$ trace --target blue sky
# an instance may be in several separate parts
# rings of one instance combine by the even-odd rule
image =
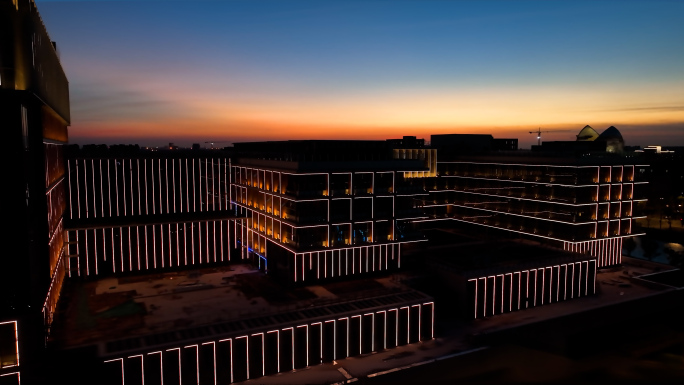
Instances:
[[[71,140],[77,143],[138,143],[157,146],[172,141],[183,145],[208,140],[230,141],[307,138],[382,138],[412,135],[423,137],[439,133],[491,133],[499,137],[519,137],[524,148],[536,140],[526,132],[541,127],[559,131],[546,136],[548,140],[568,140],[587,123],[600,131],[613,124],[621,130],[628,144],[684,143],[684,2],[674,1],[565,1],[281,1],[161,1],[36,1],[52,39],[57,41],[71,88],[72,115]]]

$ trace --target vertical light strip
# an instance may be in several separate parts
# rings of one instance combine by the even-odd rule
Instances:
[[[86,270],[86,274],[88,277],[89,273],[89,261],[88,250],[89,252],[88,243],[88,231],[87,228],[84,232],[85,244],[85,250],[86,256],[85,254]]]
[[[104,361],[104,363],[114,362],[117,361],[121,361],[121,369],[122,385],[125,385],[124,366],[123,358],[116,358],[118,359],[113,359]]]
[[[91,173],[93,177],[93,218],[97,218],[97,195],[95,192],[95,159],[90,159],[90,165]]]
[[[145,381],[144,364],[144,358],[142,354],[140,354],[138,355],[129,356],[126,358],[132,359],[130,358],[135,358],[139,357],[141,361],[141,380],[142,385],[144,385]]]
[[[148,240],[147,225],[144,226],[145,239],[144,237],[145,243],[145,258],[146,270],[150,269],[149,268],[149,265],[148,260],[149,262],[148,251]]]
[[[193,157],[192,162],[192,174],[193,194],[193,212],[196,212],[196,199],[195,192],[196,194],[195,179],[195,160]]]
[[[87,166],[86,159],[83,159],[83,164],[84,184],[84,189],[86,209],[86,218],[88,218],[90,209],[89,206],[88,192],[87,179]],[[93,207],[93,213],[95,213],[95,207]],[[95,199],[95,197],[92,198]]]
[[[291,357],[292,361],[292,370],[295,370],[295,331],[293,327],[290,327],[282,329],[283,331],[290,330],[291,330],[291,335],[292,339],[291,343],[292,355]]]
[[[116,202],[117,214],[117,218],[120,214],[119,203],[119,196],[118,191],[119,193],[118,176],[118,163],[116,159],[114,159],[115,173],[115,194]]]
[[[75,162],[76,168],[76,178],[77,192],[78,212],[78,218],[81,218],[80,195],[79,166],[78,160],[76,158]]]
[[[163,352],[161,351],[158,351],[154,352],[147,353],[147,355],[158,354],[159,354],[160,358],[160,385],[163,385],[163,379],[164,377],[163,372]]]
[[[163,234],[164,236],[163,228],[163,224],[160,224],[160,254],[161,258],[162,268],[166,267],[165,266],[164,261],[165,263],[164,247],[164,243]]]
[[[132,163],[132,159],[129,159],[129,170],[130,186],[130,190],[131,196],[130,194],[131,206],[131,215],[135,215],[134,212],[134,203],[133,186]],[[125,160],[124,162],[124,167],[125,165]]]
[[[161,163],[161,159],[162,158],[158,159],[158,171],[159,191],[159,205],[160,203],[159,209],[161,215],[163,212],[162,192]],[[163,256],[162,259],[163,261]]]
[[[168,243],[169,263],[169,267],[172,267],[172,243],[171,228],[171,224],[169,223],[167,224],[168,234]],[[162,227],[163,229],[163,224]]]
[[[70,218],[74,218],[73,213],[73,204],[72,191],[73,189],[71,177],[71,170],[70,159],[68,159],[67,162],[68,177],[69,189],[69,202]]]
[[[271,330],[273,331],[269,331],[265,334],[272,333],[276,333],[276,341],[277,361],[277,373],[280,373],[280,338],[279,334],[280,330]],[[264,348],[262,346],[262,351],[265,352]]]
[[[136,159],[137,173],[137,180],[138,204],[138,215],[142,215],[141,204],[141,193],[140,172],[140,164],[139,160],[141,159]]]
[[[187,237],[188,239],[187,232],[187,224],[185,221],[183,224],[184,235],[183,240],[184,238],[184,265],[186,266],[188,265],[187,256]]]
[[[218,174],[218,194],[219,200],[218,198],[219,206],[219,211],[222,211],[222,206],[223,206],[222,202],[223,200],[221,192],[221,160],[217,158]],[[224,165],[224,170],[225,168],[225,163]],[[271,184],[271,189],[272,187],[272,182]],[[225,181],[225,176],[224,179]]]
[[[165,180],[166,188],[165,192],[166,198],[166,214],[170,213],[169,197],[169,193],[168,188],[169,190],[169,186],[168,179],[169,181],[168,172],[168,159],[165,159]]]
[[[179,198],[179,212],[182,213],[183,211],[183,198],[182,189],[183,185],[182,172],[182,159],[178,159],[178,163],[179,167],[178,166],[179,174],[178,180],[179,182],[179,186],[178,190]]]
[[[152,225],[153,243],[153,263],[155,270],[157,266],[156,261],[157,261],[156,254],[156,225]]]
[[[109,215],[111,218],[112,214],[111,194],[112,189],[110,172],[111,168],[111,159],[107,159],[107,164],[108,184],[108,188],[109,208]]]
[[[176,240],[177,266],[180,266],[180,260],[179,239],[179,224],[180,223],[176,222]]]
[[[152,213],[155,214],[156,212],[156,204],[155,199],[156,197],[155,190],[154,165],[154,159],[150,159],[151,178],[152,182],[152,209],[153,207]]]
[[[212,157],[212,169],[211,167],[212,173],[211,172],[212,178],[212,195],[211,193],[212,199],[212,211],[216,211],[215,209],[216,205],[215,198],[216,197],[215,190],[216,185],[214,169],[214,160]]]
[[[175,179],[175,163],[172,159],[172,176],[173,202],[173,212],[176,213],[176,198]]]
[[[127,216],[127,209],[126,192],[126,188],[125,181],[126,183],[125,172],[125,159],[122,159],[121,163],[122,173],[122,184],[123,190],[122,188],[123,196],[124,216]]]
[[[93,244],[94,250],[95,270],[95,275],[98,275],[98,263],[97,244],[97,232],[94,228],[93,230]]]
[[[131,235],[131,228],[129,225],[127,228],[128,243],[129,251],[129,271],[132,271],[132,254]]]
[[[188,164],[188,160],[186,157],[185,161],[186,181],[185,180],[186,192],[186,208],[185,212],[189,212],[189,179]]]

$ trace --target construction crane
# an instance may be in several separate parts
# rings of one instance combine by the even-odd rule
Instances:
[[[533,134],[537,134],[538,145],[542,144],[541,143],[541,134],[543,133],[547,133],[552,131],[541,131],[541,127],[540,129],[539,127],[537,131],[531,131],[528,133]]]
[[[222,141],[207,141],[203,142],[206,144],[210,144],[212,149],[214,149],[214,145],[215,143],[232,142],[228,140],[224,140]]]

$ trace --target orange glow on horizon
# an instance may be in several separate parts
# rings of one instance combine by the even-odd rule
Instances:
[[[591,93],[579,88],[556,90],[531,87],[527,89],[500,88],[462,90],[458,92],[405,89],[394,92],[380,90],[355,97],[349,95],[312,97],[301,94],[264,96],[251,100],[241,100],[232,94],[221,93],[209,94],[177,89],[174,85],[161,86],[157,84],[147,91],[145,98],[160,101],[164,108],[127,114],[125,110],[108,119],[81,117],[74,111],[70,134],[72,142],[84,143],[97,141],[134,143],[140,140],[157,140],[160,144],[165,142],[242,141],[304,139],[384,139],[411,135],[428,139],[431,134],[456,133],[492,134],[496,137],[519,138],[521,145],[533,141],[527,133],[540,127],[561,132],[543,135],[543,140],[574,140],[577,132],[587,123],[599,131],[613,125],[621,129],[625,126],[644,126],[681,125],[684,120],[684,108],[670,107],[675,99],[684,104],[684,97],[661,91],[659,95],[623,96],[621,89]],[[640,139],[623,132],[628,145]],[[644,132],[634,132],[643,138]]]

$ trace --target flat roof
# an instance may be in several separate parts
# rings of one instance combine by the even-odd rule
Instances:
[[[513,165],[517,164],[533,166],[579,166],[608,165],[637,165],[645,163],[641,156],[634,156],[629,153],[623,155],[615,154],[588,154],[578,155],[566,153],[539,152],[535,152],[524,150],[517,150],[515,151],[508,151],[494,152],[487,154],[469,154],[463,155],[453,154],[448,157],[448,160],[438,161],[438,163],[496,163]]]
[[[588,255],[566,251],[540,244],[534,241],[522,239],[516,240],[503,240],[497,241],[476,239],[472,237],[465,236],[460,232],[449,229],[430,229],[425,231],[428,239],[437,238],[437,246],[428,247],[426,251],[415,251],[415,253],[424,253],[432,264],[436,264],[446,267],[455,272],[468,276],[482,275],[486,273],[508,271],[512,268],[519,270],[597,259]]]
[[[241,166],[267,169],[276,171],[309,173],[318,172],[326,172],[379,171],[427,171],[428,169],[422,160],[406,159],[355,160],[327,161],[322,160],[302,161],[291,161],[240,157],[233,166]]]
[[[431,301],[430,297],[394,281],[389,277],[369,278],[287,289],[249,265],[233,265],[228,267],[208,268],[200,270],[113,278],[103,278],[95,281],[73,282],[67,289],[67,308],[60,311],[54,324],[52,339],[61,348],[75,348],[96,345],[101,356],[162,346],[178,345],[182,341],[205,340],[234,333],[245,333],[253,329],[276,328],[280,325],[308,322],[316,318],[335,317],[358,313],[369,309],[414,301]]]

